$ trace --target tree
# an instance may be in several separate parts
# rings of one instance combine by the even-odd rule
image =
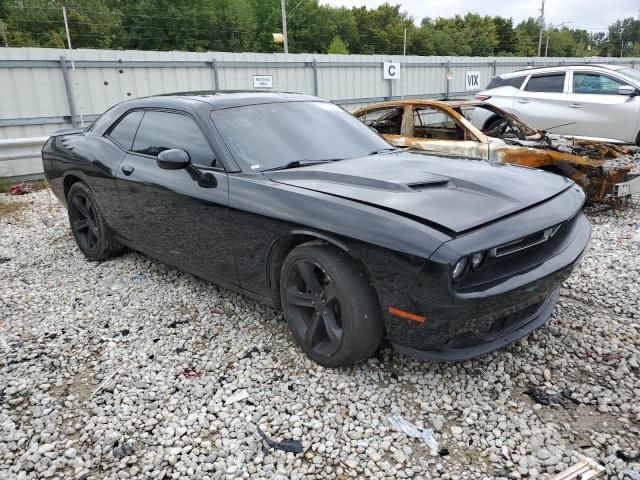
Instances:
[[[507,19],[497,16],[493,18],[495,26],[497,39],[498,41],[496,48],[498,55],[507,55],[515,53],[517,40],[513,26],[513,21],[511,18]]]
[[[10,46],[66,47],[66,35],[62,13],[62,4],[66,6],[72,45],[77,48],[147,49],[154,50],[282,52],[282,46],[273,42],[272,33],[281,32],[281,0],[0,0],[0,16]],[[533,56],[537,54],[539,26],[537,19],[529,18],[514,26],[511,18],[482,16],[474,13],[446,18],[423,18],[419,24],[398,5],[385,3],[374,9],[363,7],[346,8],[320,4],[320,0],[288,0],[288,40],[290,52],[333,52],[361,54],[402,54],[405,29],[407,34],[407,53],[417,55],[472,56],[508,55]],[[640,55],[640,21],[631,17],[613,22],[606,33],[551,28],[544,34],[549,40],[548,56]]]
[[[349,54],[348,50],[344,42],[340,36],[335,36],[331,42],[327,50],[327,54]]]

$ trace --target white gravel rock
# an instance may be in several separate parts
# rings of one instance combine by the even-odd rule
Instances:
[[[463,363],[427,363],[399,355],[386,348],[366,363],[347,369],[325,369],[308,360],[294,344],[278,311],[133,252],[102,263],[86,262],[72,239],[64,211],[48,191],[3,199],[27,204],[20,214],[0,218],[0,479],[73,478],[77,479],[170,478],[220,479],[235,478],[410,478],[423,479],[534,478],[546,480],[578,460],[577,452],[588,455],[605,465],[608,477],[621,478],[623,470],[637,466],[620,458],[620,453],[636,454],[640,446],[640,244],[638,204],[624,211],[590,211],[594,234],[589,251],[562,290],[561,300],[548,324],[509,348]],[[385,420],[394,413],[435,432],[440,454],[432,458],[426,445],[390,428]],[[256,425],[274,440],[301,440],[305,452],[299,455],[265,448],[256,431]],[[552,402],[539,403],[526,393],[533,387]]]

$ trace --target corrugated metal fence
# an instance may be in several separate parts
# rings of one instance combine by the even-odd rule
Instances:
[[[640,69],[640,59],[576,58],[420,57],[416,56],[358,55],[277,54],[212,52],[203,53],[96,50],[73,50],[30,48],[0,48],[0,139],[7,139],[45,136],[57,129],[88,124],[110,106],[125,99],[163,93],[185,91],[254,89],[254,76],[272,77],[272,90],[301,92],[321,96],[352,110],[364,104],[402,97],[456,97],[473,95],[478,89],[465,89],[466,72],[479,72],[480,87],[484,87],[493,75],[533,66],[580,62],[603,63],[620,63]],[[0,177],[26,175],[41,171],[38,159],[20,159],[0,163]],[[383,76],[383,62],[400,62],[400,79],[386,81]]]

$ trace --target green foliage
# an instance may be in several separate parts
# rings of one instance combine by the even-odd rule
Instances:
[[[347,54],[349,53],[345,43],[340,36],[335,36],[329,45],[327,52],[329,54]]]
[[[271,34],[282,31],[280,0],[0,0],[0,17],[9,46],[67,47],[61,6],[66,6],[73,48],[145,49],[153,50],[282,52],[282,46],[273,42]],[[530,18],[514,26],[512,18],[482,16],[472,13],[446,18],[425,18],[418,24],[398,5],[385,3],[374,9],[363,7],[333,7],[316,0],[288,0],[288,40],[290,52],[374,54],[402,54],[405,28],[407,33],[407,55],[476,56],[508,55],[519,56],[535,56],[538,50],[539,26],[535,18]],[[542,55],[549,40],[548,56],[635,55],[640,54],[640,20],[626,18],[611,25],[607,32],[550,28],[543,33]]]

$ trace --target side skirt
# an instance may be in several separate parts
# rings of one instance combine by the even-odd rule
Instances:
[[[133,250],[137,251],[147,256],[171,266],[177,269],[191,274],[225,288],[247,296],[271,307],[276,308],[276,305],[271,297],[263,296],[221,279],[211,274],[182,266],[168,260],[155,252],[141,248],[127,240],[121,237],[116,235],[116,239],[122,244]]]

